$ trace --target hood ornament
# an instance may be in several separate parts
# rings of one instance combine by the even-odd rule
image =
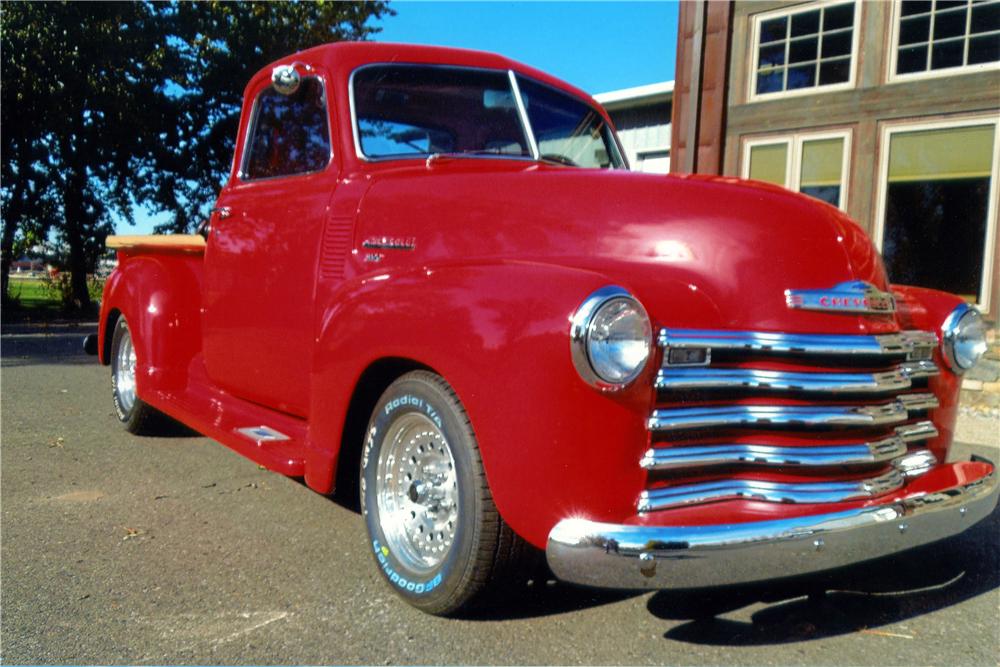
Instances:
[[[797,290],[791,289],[785,290],[786,303],[789,308],[797,309],[843,313],[866,314],[885,314],[895,312],[895,300],[892,294],[880,290],[870,283],[863,281],[849,281],[838,284],[831,288],[823,289]]]

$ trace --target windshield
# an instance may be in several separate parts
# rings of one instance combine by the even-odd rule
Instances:
[[[623,163],[612,133],[598,112],[580,100],[555,89],[522,77],[517,78],[525,114],[519,107],[509,74],[505,71],[439,66],[405,65],[375,65],[361,68],[353,74],[352,92],[358,150],[367,159],[392,159],[427,156],[436,154],[494,156],[521,159],[538,159],[568,165],[599,168],[621,168]],[[524,127],[529,118],[532,125],[531,135]]]

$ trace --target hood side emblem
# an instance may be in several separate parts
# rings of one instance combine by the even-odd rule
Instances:
[[[883,314],[895,312],[895,300],[892,294],[880,290],[873,285],[863,281],[849,281],[838,284],[831,288],[823,289],[797,290],[791,289],[785,290],[786,305],[790,308],[795,309],[858,314]]]

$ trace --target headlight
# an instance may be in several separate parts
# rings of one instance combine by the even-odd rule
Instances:
[[[628,385],[642,372],[650,356],[651,340],[651,327],[649,319],[643,307],[634,297],[621,287],[609,286],[590,294],[572,317],[571,338],[572,357],[577,370],[586,381],[603,390],[618,390]]]
[[[986,327],[979,312],[973,307],[966,304],[961,304],[950,313],[942,326],[942,348],[944,356],[955,373],[961,374],[970,369],[975,365],[987,350]]]

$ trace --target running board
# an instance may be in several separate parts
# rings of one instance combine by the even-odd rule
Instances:
[[[304,477],[308,421],[240,399],[216,386],[208,379],[201,356],[197,355],[189,365],[187,386],[182,391],[156,391],[142,398],[159,410],[270,470],[292,477]]]

